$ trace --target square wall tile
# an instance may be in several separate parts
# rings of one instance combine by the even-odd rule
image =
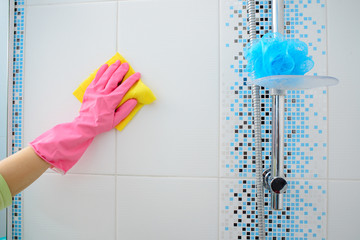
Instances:
[[[63,5],[31,6],[27,7],[26,18],[25,74],[24,83],[24,142],[25,146],[31,141],[45,131],[60,123],[72,121],[78,114],[81,104],[72,94],[81,82],[106,61],[116,52],[116,25],[117,3],[98,3]],[[97,137],[81,161],[71,172],[86,173],[115,173],[115,130]]]
[[[102,2],[115,1],[117,0],[26,0],[26,5],[41,5],[58,4],[66,4],[81,3],[98,2]]]
[[[73,239],[81,240],[98,239],[115,239],[115,177],[107,176],[71,175],[62,176],[55,174],[45,174],[24,192],[24,215],[23,219],[24,229],[23,238],[28,239],[46,240],[50,239],[54,240]]]
[[[327,0],[328,24],[328,75],[339,78],[340,82],[339,85],[329,88],[329,175],[331,178],[344,179],[359,179],[358,169],[360,168],[360,142],[359,144],[360,128],[358,127],[360,120],[360,97],[359,93],[360,85],[360,78],[358,68],[360,49],[358,42],[360,35],[358,28],[358,10],[360,7],[360,2],[355,0],[347,1],[346,4],[335,0]],[[351,37],[343,37],[351,33]]]
[[[329,231],[328,240],[347,239],[360,239],[360,233],[358,229],[359,225],[359,220],[360,210],[359,206],[360,192],[360,181],[351,181],[336,180],[332,181],[329,181],[329,221],[328,225]]]
[[[118,174],[185,176],[218,176],[219,98],[219,91],[218,0],[210,0],[187,1],[179,0],[169,1],[163,0],[157,1],[119,1],[118,37],[118,51],[128,60],[135,70],[142,73],[142,79],[152,90],[157,98],[155,102],[148,106],[144,106],[124,131],[117,134],[118,164]]]
[[[201,239],[212,240],[218,240],[218,180],[207,178],[179,178],[157,177],[117,177],[117,240],[137,240],[141,239],[156,240],[163,240],[167,239],[180,240],[197,240]]]

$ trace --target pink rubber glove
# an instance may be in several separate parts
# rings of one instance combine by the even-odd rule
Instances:
[[[136,73],[129,77],[125,82],[121,83],[130,66],[126,63],[120,65],[120,60],[109,67],[106,63],[99,69],[95,78],[86,90],[81,107],[79,115],[72,122],[60,124],[44,133],[29,144],[41,158],[52,165],[52,169],[56,171],[64,174],[76,164],[96,135],[111,130],[124,119],[125,119],[137,104],[137,99],[130,99],[116,109],[117,106],[121,101],[127,92],[140,78],[140,73]]]

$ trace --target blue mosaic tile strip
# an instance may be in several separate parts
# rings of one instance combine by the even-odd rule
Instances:
[[[222,133],[221,146],[221,176],[226,177],[255,177],[255,153],[253,144],[252,111],[251,86],[247,86],[248,76],[244,70],[246,66],[246,61],[243,56],[243,49],[247,45],[249,36],[247,18],[246,1],[228,1],[222,2],[221,15],[222,13],[221,24],[222,28],[221,33],[221,73],[222,77],[221,82],[221,97],[222,101],[221,110],[221,129]],[[263,155],[263,160],[269,160],[271,149],[270,141],[271,133],[271,118],[270,114],[271,104],[271,99],[267,90],[262,87],[261,92],[262,99],[261,104],[262,108],[261,110],[263,123],[262,128],[263,146],[264,150]],[[256,1],[256,18],[260,21],[256,28],[258,39],[271,30],[271,16],[270,1]]]
[[[244,70],[246,63],[243,57],[243,49],[248,42],[246,0],[226,0],[221,2],[220,66],[221,76],[221,113],[220,154],[221,162],[220,171],[223,183],[221,187],[221,204],[220,239],[258,239],[257,219],[256,208],[255,169],[252,126],[252,112],[251,87],[247,85],[248,77]],[[267,206],[265,210],[267,239],[326,239],[326,225],[327,197],[325,180],[315,180],[327,178],[327,92],[325,88],[302,91],[288,91],[285,100],[285,172],[289,182],[289,188],[285,196],[285,211],[271,211],[268,205],[270,201],[267,189],[265,193]],[[309,45],[309,53],[316,65],[309,75],[326,75],[326,38],[325,25],[326,21],[325,0],[317,0],[295,1],[285,0],[285,38],[298,38]],[[271,98],[267,89],[262,88],[260,93],[262,98],[261,102],[263,150],[264,167],[268,169],[271,156]],[[257,39],[271,30],[271,1],[256,1]],[[243,180],[228,180],[224,178],[239,178]]]
[[[255,167],[253,143],[251,86],[247,85],[248,77],[245,71],[246,62],[243,56],[243,49],[248,42],[247,23],[246,1],[222,1],[221,36],[221,97],[222,101],[221,110],[221,128],[222,134],[221,153],[221,177],[255,177]],[[327,93],[325,88],[302,91],[288,91],[285,101],[285,160],[285,172],[287,177],[298,177],[321,178],[326,177],[327,161],[327,118]],[[290,38],[297,38],[309,44],[309,55],[315,60],[315,68],[308,74],[319,75],[326,74],[326,55],[325,8],[324,1],[313,1],[307,0],[306,3],[298,4],[293,1],[285,1],[285,37]],[[263,151],[264,167],[268,167],[271,156],[271,98],[267,89],[262,88],[260,93],[262,98],[261,102]],[[271,30],[271,1],[256,1],[256,17],[259,22],[257,26],[257,39]]]
[[[267,239],[313,239],[326,240],[326,224],[327,218],[326,211],[327,207],[326,205],[327,185],[326,180],[290,180],[289,187],[284,197],[284,211],[271,211],[269,204],[270,200],[268,194],[264,194],[266,203],[265,210],[265,219],[266,235]],[[256,198],[255,180],[246,180],[223,180],[221,184],[221,216],[227,216],[220,226],[220,239],[224,240],[237,239],[258,239],[258,231],[256,214],[257,214],[255,198]]]
[[[24,0],[14,0],[14,25],[13,60],[13,74],[12,113],[12,140],[11,138],[12,146],[12,154],[13,154],[22,149],[22,130],[23,86],[23,78],[24,70],[23,66],[24,56],[24,37],[25,15]],[[22,216],[23,212],[22,197],[21,193],[13,197],[12,214],[12,239],[18,240],[22,240]]]
[[[285,116],[285,142],[286,146],[284,150],[286,155],[285,162],[288,168],[287,177],[294,177],[325,178],[327,174],[327,92],[326,88],[320,88],[303,91],[288,91],[285,106],[286,111]],[[309,48],[309,55],[313,58],[315,65],[313,70],[308,74],[315,75],[326,75],[327,71],[326,66],[326,36],[325,25],[326,23],[325,0],[311,0],[301,1],[285,0],[285,37],[291,39],[300,39],[308,44]]]

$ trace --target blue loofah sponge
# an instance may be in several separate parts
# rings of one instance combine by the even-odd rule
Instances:
[[[314,61],[308,56],[308,49],[307,44],[299,40],[285,40],[283,36],[279,33],[268,33],[260,39],[254,41],[251,47],[248,45],[245,49],[244,55],[248,63],[245,71],[250,72],[254,72],[255,79],[274,75],[303,75],[314,67]]]

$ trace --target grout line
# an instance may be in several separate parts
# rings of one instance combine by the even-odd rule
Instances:
[[[326,179],[329,180],[327,181],[329,184],[329,181],[338,181],[338,182],[343,181],[360,182],[360,179],[342,179],[330,178]]]
[[[104,3],[119,2],[116,0],[104,0],[100,1],[99,0],[95,1],[88,1],[70,2],[62,2],[48,3],[44,3],[26,4],[25,2],[24,6],[32,7],[35,6],[57,6],[72,5],[87,4],[100,3]]]
[[[118,38],[119,30],[118,32],[119,26],[118,27],[119,19],[119,2],[116,2],[116,25],[115,23],[116,27],[115,31],[116,35],[116,52],[120,51],[118,49],[119,46],[118,45]]]
[[[218,0],[218,92],[218,104],[219,102],[218,109],[218,182],[218,215],[217,219],[218,221],[217,225],[218,229],[218,240],[220,240],[220,218],[221,210],[220,212],[221,204],[221,184],[220,180],[221,172],[221,137],[220,139],[221,133],[221,115],[222,117],[221,110],[221,72],[220,74],[221,68],[221,62],[220,64],[221,58],[220,59],[221,54],[220,45],[221,38],[220,37],[221,31],[221,27],[220,23],[221,19],[221,7],[220,0]]]
[[[257,178],[255,177],[228,177],[206,176],[190,176],[168,175],[145,175],[127,174],[123,174],[95,173],[70,173],[70,172],[65,175],[76,175],[97,176],[104,176],[125,177],[135,177],[164,178],[173,178],[194,179],[202,179],[223,180],[253,180]],[[287,178],[291,181],[299,180],[314,181],[345,181],[360,182],[360,177],[359,179],[341,178],[343,179],[335,178],[325,178],[327,177],[321,178],[301,178],[295,177],[297,178],[290,177],[292,178]],[[45,173],[51,174],[55,174],[59,175],[58,173],[54,172],[47,172]]]
[[[115,240],[119,239],[118,238],[118,224],[117,220],[118,212],[118,206],[117,201],[118,201],[117,197],[117,193],[118,185],[117,187],[118,178],[116,174],[115,179]],[[115,30],[116,38],[115,36],[116,41],[115,45],[116,47],[115,51],[118,52],[118,28],[119,8],[119,4],[120,3],[116,2],[116,17]],[[115,171],[117,174],[118,168],[118,163],[117,159],[118,156],[117,145],[118,147],[117,140],[118,131],[115,131]]]
[[[118,207],[117,200],[118,202],[117,195],[117,176],[115,176],[115,192],[114,190],[115,194],[115,222],[114,220],[115,224],[115,240],[119,239],[118,238],[118,223],[117,221],[118,217],[117,219],[118,213],[118,209],[117,205]]]
[[[207,176],[209,177],[203,176],[186,176],[168,175],[145,175],[127,174],[119,174],[113,173],[115,174],[109,173],[75,173],[77,172],[71,173],[70,172],[65,175],[78,175],[97,176],[107,176],[126,177],[145,177],[164,178],[186,178],[205,179],[219,179],[219,177],[215,176]],[[58,173],[54,172],[45,172],[51,174],[55,174],[59,175]],[[233,178],[236,179],[238,178]]]

